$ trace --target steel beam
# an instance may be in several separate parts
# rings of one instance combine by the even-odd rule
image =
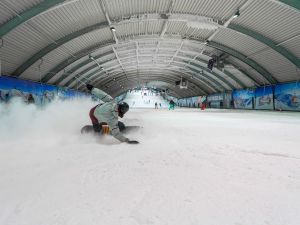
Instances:
[[[98,44],[83,50],[76,54],[75,57],[71,57],[61,63],[52,69],[51,70],[51,71],[47,73],[42,76],[42,82],[46,83],[47,82],[54,76],[59,72],[63,70],[70,65],[75,62],[85,57],[96,50],[106,47],[111,46],[109,45],[115,44],[111,41],[104,44]],[[88,60],[84,60],[85,64],[79,64],[80,66],[84,66],[87,62],[88,64]],[[75,70],[74,68],[73,73]],[[77,70],[79,68],[75,69]],[[76,67],[78,66],[74,66]]]
[[[201,65],[196,66],[198,67],[190,66],[191,67],[187,70],[192,73],[194,77],[198,77],[200,76],[204,77],[210,81],[210,82],[214,83],[217,87],[221,87],[220,91],[221,90],[226,90],[226,88],[220,83],[217,80],[210,77],[203,73],[204,74],[199,74],[200,71],[204,70],[208,73],[212,73],[209,70],[203,67],[201,67]],[[220,76],[214,73],[214,77],[220,77]],[[113,72],[115,71],[110,69],[112,68],[106,68],[111,71],[109,72]],[[183,72],[179,70],[183,68],[178,66],[179,72]],[[201,70],[199,71],[198,69],[200,66]],[[151,68],[154,66],[150,65],[150,69]],[[225,81],[226,84],[229,82]],[[82,76],[85,76],[83,73]],[[160,68],[163,69],[165,68]],[[178,61],[177,63],[179,63]],[[92,67],[91,69],[93,69]],[[144,67],[145,69],[145,66]]]
[[[62,38],[47,46],[30,58],[14,71],[12,75],[17,77],[19,76],[27,69],[31,66],[38,60],[42,58],[47,54],[59,47],[70,41],[87,33],[100,29],[106,28],[108,24],[106,23],[108,22],[103,22],[85,28],[83,29],[70,34]]]
[[[61,3],[65,2],[65,0],[44,0],[39,4],[18,15],[4,24],[0,27],[0,38],[1,38],[12,30],[14,29],[25,22],[38,15]]]
[[[297,10],[300,11],[300,1],[298,0],[278,0],[278,1],[283,3],[291,7],[292,7]]]
[[[229,28],[244,34],[253,38],[268,46],[270,48],[274,50],[284,57],[288,59],[288,60],[299,68],[300,68],[300,59],[296,56],[287,50],[283,47],[277,44],[273,41],[258,33],[252,30],[247,29],[241,26],[233,24],[231,24],[230,23]]]
[[[33,57],[29,59],[23,64],[13,73],[16,77],[20,75],[28,68],[38,60],[51,51],[71,40],[84,34],[88,32],[90,32],[96,29],[100,29],[104,28],[108,26],[107,23],[101,23],[89,27],[66,36],[66,37],[62,38],[57,41],[56,40],[57,44],[51,44],[40,51],[40,52],[36,53]],[[271,76],[267,71],[263,69],[262,71],[262,67],[252,60],[247,59],[243,61],[251,66],[255,65],[254,68],[255,69],[260,73],[262,72],[268,76]],[[236,51],[227,47],[226,49],[227,49],[232,53],[236,53]],[[43,80],[51,79],[51,73],[46,77],[47,79],[42,78],[44,79]],[[231,54],[235,57],[240,56],[240,54]],[[213,47],[212,45],[209,46]],[[214,42],[209,42],[212,43]]]
[[[141,73],[142,77],[148,76],[146,77],[151,78],[152,78],[156,76],[159,76],[163,78],[170,77],[176,77],[173,84],[181,78],[179,77],[185,77],[183,78],[189,79],[189,76],[188,76],[183,73],[179,73],[181,74],[170,72],[172,71],[171,69],[167,71],[169,72],[167,76],[161,76],[161,73],[151,73],[151,75],[150,76],[148,72]],[[208,84],[200,80],[196,79],[194,79],[192,83],[190,80],[190,83],[196,86],[200,89],[207,94],[207,93],[211,93],[215,91],[215,89],[211,88]],[[106,79],[99,80],[100,77],[93,81],[97,83],[102,82],[106,82],[105,84],[107,84],[107,77]],[[130,75],[135,75],[134,72],[134,70],[131,70]],[[111,77],[110,79],[109,77],[110,81],[108,81],[108,83],[111,82]],[[113,81],[117,79],[118,78],[114,78]]]
[[[200,83],[201,83],[214,91],[220,91],[225,89],[222,85],[213,79],[208,76],[206,76],[203,74],[199,75],[191,71],[191,74],[187,71],[184,72],[182,71],[175,70],[176,66],[175,65],[173,70],[173,68],[167,68],[163,70],[169,71],[176,72],[184,75],[185,78],[190,78],[188,77],[194,76],[194,80],[195,79]],[[121,72],[117,74],[115,74],[110,78],[112,79],[116,79],[116,77],[121,74]],[[98,80],[102,77],[96,77],[96,80],[95,80],[91,79],[92,82],[96,82],[97,79]],[[198,78],[200,78],[203,77],[207,80],[205,82]],[[126,67],[126,69],[129,69],[131,67]],[[152,71],[147,71],[144,73],[149,72],[149,73]],[[96,76],[97,76],[97,74],[93,74]],[[150,68],[153,68],[151,65]],[[221,88],[220,90],[219,88],[220,86]],[[216,88],[217,85],[218,88]],[[90,76],[89,78],[91,78]],[[107,79],[106,77],[105,79]],[[202,86],[201,88],[203,88]]]

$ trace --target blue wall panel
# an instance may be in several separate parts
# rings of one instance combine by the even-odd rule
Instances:
[[[255,93],[254,95],[254,90],[250,90],[246,89],[244,90],[237,90],[233,91],[233,95],[232,93],[234,103],[234,107],[237,109],[253,109],[254,107],[254,99]]]
[[[255,90],[255,109],[261,109],[272,110],[274,109],[273,94],[273,86],[266,86],[264,87],[260,87]]]
[[[56,96],[61,99],[66,99],[81,96],[86,96],[86,94],[84,93],[73,90],[70,90],[63,88],[51,85],[44,84],[31,81],[23,80],[17,78],[6,76],[0,76],[0,102],[8,102],[11,98],[16,97],[22,98],[26,102],[30,94],[32,95],[34,100],[35,104],[39,105],[43,105],[48,103],[52,101]]]
[[[296,83],[285,84],[277,85],[276,84],[274,92],[275,104],[275,109],[278,110],[300,111],[300,85],[297,81]]]

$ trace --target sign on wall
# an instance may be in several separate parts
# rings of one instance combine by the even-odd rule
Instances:
[[[25,102],[32,97],[35,104],[42,105],[46,104],[50,102],[57,96],[61,99],[72,98],[72,97],[85,95],[86,94],[76,91],[45,84],[35,82],[31,81],[23,80],[12,77],[4,76],[0,76],[0,102],[8,102],[11,98],[16,97],[22,98]]]
[[[278,110],[283,110],[300,111],[300,83],[296,82],[297,83],[292,83],[286,84],[276,85],[274,92],[275,105],[275,109]]]
[[[237,90],[233,91],[233,95],[232,93],[234,103],[234,107],[238,109],[253,109],[254,107],[254,90],[250,90],[247,89],[243,90]]]
[[[263,87],[260,87],[255,90],[255,109],[266,109],[271,110],[274,108],[273,101],[273,87],[271,86],[267,86]]]

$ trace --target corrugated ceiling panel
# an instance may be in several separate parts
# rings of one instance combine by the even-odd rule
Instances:
[[[184,0],[179,0],[174,2],[174,6],[173,7],[172,12],[177,13],[197,14],[198,15],[210,17],[218,19],[227,19],[234,14],[237,9],[244,1],[245,0],[226,0],[226,2],[223,1],[225,0],[192,0],[188,1]]]
[[[159,47],[162,48],[179,48],[181,44],[182,40],[163,40],[159,42],[161,43],[160,44]]]
[[[156,34],[160,33],[162,29],[163,23],[162,21],[146,21],[148,22],[134,23],[128,23],[116,26],[117,36],[122,39],[127,37],[131,37],[139,35],[147,35]]]
[[[227,75],[225,74],[220,70],[214,69],[213,72],[217,74],[221,77],[222,77],[229,82],[236,88],[239,88],[240,87],[238,83]],[[201,71],[203,69],[199,66],[206,68],[207,68],[207,63],[199,60],[198,59],[196,60],[191,61],[196,64],[197,64],[197,68],[198,66]],[[227,84],[226,85],[227,87]]]
[[[52,10],[33,19],[32,22],[36,25],[39,30],[41,30],[49,35],[55,40],[56,40],[69,34],[100,22],[106,22],[106,19],[97,0],[90,0],[88,1],[76,1],[73,3],[67,4],[54,10]]]
[[[7,72],[11,73],[19,66],[23,63],[31,56],[37,52],[44,47],[48,45],[48,40],[46,40],[37,33],[28,25],[25,26],[21,26],[17,28],[9,33],[4,37],[4,45],[1,49],[1,54],[5,56],[5,59],[16,66]]]
[[[51,69],[63,61],[70,57],[70,50],[74,56],[75,55],[80,51],[87,48],[95,45],[96,44],[107,41],[101,38],[108,38],[109,41],[112,37],[111,33],[109,29],[105,29],[101,30],[98,30],[87,34],[73,40],[69,42],[55,50],[51,52],[44,57],[43,56],[44,62],[43,67],[44,73],[48,73]],[[36,73],[35,75],[30,68],[24,72],[22,76],[23,77],[36,77]],[[35,63],[32,67],[36,67]]]
[[[41,79],[40,78],[40,74],[38,68],[41,63],[41,70],[42,74],[47,73],[52,67],[58,63],[56,62],[60,62],[69,57],[70,55],[64,51],[60,48],[51,52],[43,58],[43,60],[42,65],[40,60],[39,60],[35,63],[23,73],[20,77],[21,78],[37,80]]]
[[[207,40],[208,38],[209,37],[215,32],[210,30],[204,29],[193,29],[191,33],[187,33],[187,36],[190,38],[192,38],[203,41]]]
[[[135,42],[128,42],[123,44],[117,45],[116,44],[115,48],[117,51],[121,50],[119,51],[124,51],[132,49],[135,49],[136,47],[136,46]]]
[[[119,49],[117,52],[118,56],[122,58],[122,57],[126,57],[132,55],[136,55],[136,49],[132,49],[130,50],[119,51]]]
[[[276,3],[276,1],[269,1],[255,0],[249,7],[245,9],[237,19],[232,22],[247,28],[255,31],[273,40],[278,43],[286,40],[298,34],[300,30],[300,15],[299,11],[293,9],[281,3]]]
[[[110,1],[106,1],[107,5],[107,9],[110,17],[113,18],[125,17],[129,15],[136,14],[148,13],[167,12],[169,5],[169,0],[108,0]]]
[[[40,3],[42,1],[40,0],[28,0],[24,1],[16,0],[1,0],[0,3],[0,26],[17,16],[17,14],[20,14],[25,11]]]
[[[170,21],[169,20],[167,29],[166,33],[171,34],[179,34],[181,35],[182,33],[186,33],[186,32],[188,28],[186,25],[186,22],[180,21],[176,22],[178,21]]]
[[[60,81],[60,85],[64,85],[69,82],[69,81],[75,77],[75,81],[74,81],[70,83],[70,87],[75,84],[77,83],[76,76],[77,78],[79,77],[77,72],[75,73],[73,73],[64,80],[61,83]],[[94,68],[90,70],[86,73],[86,76],[94,72],[99,71],[100,73],[100,69],[97,67],[95,68]],[[81,77],[82,80],[83,78],[83,76],[79,76]]]
[[[51,74],[54,75],[47,83],[50,84],[54,84],[54,83],[63,73],[63,71],[60,72],[55,74]],[[47,74],[46,74],[44,75],[49,75]]]
[[[68,73],[69,72],[70,77],[66,79],[65,83],[66,82],[74,76],[74,74],[77,74],[81,72],[85,69],[89,67],[90,67],[91,63],[89,63],[75,71],[75,73],[70,73],[69,71],[77,65],[83,62],[84,61],[88,60],[88,56],[85,56],[75,62],[71,64],[65,68],[65,71],[61,71],[54,75],[48,82],[48,83],[52,83],[52,84],[58,80],[60,76],[66,72]],[[98,62],[101,64],[101,61]]]
[[[12,72],[16,66],[15,64],[11,63],[11,62],[4,59],[1,59],[1,74],[4,75],[9,75],[11,70]]]
[[[200,29],[189,27],[187,26],[186,22],[180,21],[169,21],[168,23],[168,27],[166,33],[167,34],[177,34],[182,36],[183,37],[187,37],[194,38],[200,40],[206,40],[213,32],[213,31],[205,29]]]
[[[115,55],[112,51],[111,54],[109,54],[106,56],[99,59],[97,59],[97,61],[105,70],[107,67],[106,63],[108,60],[112,60],[111,61],[116,59]],[[80,73],[86,69],[92,66],[95,66],[96,65],[95,62],[91,61],[91,63],[89,63],[84,66],[83,66],[77,70],[76,69],[76,73]]]
[[[174,50],[170,49],[159,49],[158,52],[158,54],[163,55],[168,55],[172,56],[176,53],[177,49],[172,49]]]
[[[222,44],[238,51],[243,54],[247,56],[252,54],[263,49],[267,47],[267,46],[263,44],[248,36],[241,34],[229,29],[219,29],[219,31],[215,37],[211,40],[221,44]]]
[[[210,77],[214,80],[216,80],[224,86],[228,90],[230,90],[230,87],[222,81],[215,77],[215,75],[208,73],[205,71],[204,71],[198,66],[196,67],[191,65],[187,65],[186,68],[186,70],[190,72],[188,73],[194,76],[202,77],[203,80],[205,80],[210,83],[215,87],[219,88],[221,87],[217,87],[215,83],[211,83],[209,79],[204,77],[200,74],[200,71],[203,71],[206,77]],[[177,65],[175,66],[183,67],[183,66],[182,62],[177,60],[178,59],[174,59],[174,62],[173,60],[172,65]],[[199,72],[194,72],[194,71],[196,68]]]
[[[139,55],[148,55],[152,54],[155,55],[156,54],[156,50],[154,49],[139,49],[139,53],[138,51]]]
[[[98,44],[105,43],[113,39],[112,33],[111,33],[110,29],[106,28],[105,29],[97,30],[93,32],[86,34],[75,39],[65,44],[65,47],[72,50],[75,53],[87,48],[87,47],[92,46]]]
[[[253,78],[257,83],[261,85],[265,84],[269,84],[268,83],[265,78],[264,78],[254,69],[240,60],[236,58],[229,56],[231,57],[226,58],[226,62],[232,63],[235,67],[243,72],[244,72]]]
[[[203,48],[203,45],[199,45],[201,44],[197,45],[183,45],[182,48],[183,51],[191,51],[195,52],[195,56],[196,54],[200,54]]]
[[[293,39],[292,39],[284,44],[282,45],[281,46],[285,48],[291,52],[300,59],[300,35],[299,36]],[[300,33],[300,29],[299,32]]]
[[[193,60],[193,59],[196,55],[197,54],[182,52],[178,52],[177,56],[183,58],[185,58],[185,62],[188,61]]]
[[[113,51],[112,50],[112,46],[110,45],[105,45],[105,46],[95,50],[92,52],[92,55],[101,55],[105,53]]]
[[[232,66],[228,66],[227,68],[225,65],[225,71],[227,71],[233,75],[239,80],[241,81],[249,87],[255,86],[255,83],[241,72],[241,71],[238,70]]]
[[[288,60],[272,50],[268,50],[252,57],[256,62],[258,62],[274,76],[279,82],[283,82],[294,81],[298,79],[298,75],[296,70],[296,66],[294,65],[289,61]]]
[[[61,84],[65,84],[67,82],[76,75],[80,73],[80,77],[83,78],[91,74],[92,72],[99,71],[99,73],[103,74],[102,69],[101,71],[99,67],[95,67],[94,69],[93,67],[95,66],[95,62],[91,62],[81,68],[77,70],[73,73],[71,75],[68,79],[64,80]],[[103,67],[106,72],[107,70],[107,68],[111,66],[112,62],[114,62],[116,59],[114,54],[112,51],[112,53],[106,56],[101,58],[102,59],[97,59],[97,62]],[[77,81],[74,81],[68,86],[72,87],[76,82]],[[87,72],[83,73],[83,72],[88,69],[89,69]],[[92,77],[88,78],[91,79],[92,79]],[[108,60],[111,59],[110,61]]]

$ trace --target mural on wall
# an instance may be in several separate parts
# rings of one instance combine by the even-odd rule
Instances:
[[[274,92],[275,105],[275,109],[278,110],[286,110],[299,111],[300,109],[300,83],[296,82],[297,83],[292,83],[286,84],[276,85]]]
[[[203,105],[201,104],[206,104],[207,97],[205,96],[195,96],[193,97],[178,99],[177,98],[177,102],[178,106],[182,107],[186,107],[199,108]]]
[[[50,85],[35,82],[31,81],[23,80],[12,77],[4,76],[0,76],[0,102],[5,102],[5,103],[9,102],[11,98],[21,98],[24,102],[29,103],[33,103],[39,105],[44,105],[53,101],[56,96],[60,99],[65,99],[80,96],[84,96],[87,94],[73,90],[69,90]]]
[[[233,96],[234,107],[238,109],[253,109],[254,107],[254,90],[250,90],[247,89],[243,90],[237,90],[233,91],[232,97]]]
[[[216,94],[210,95],[207,97],[208,107],[213,108],[223,108],[224,95],[223,93],[220,93]]]
[[[266,86],[264,87],[260,87],[255,90],[255,109],[267,109],[271,110],[274,108],[273,101],[273,86]]]
[[[223,108],[225,108],[229,109],[233,108],[232,97],[232,92],[226,92],[228,93],[224,93],[224,95]]]
[[[184,99],[178,99],[177,104],[181,107],[188,107],[187,98],[182,98]]]

